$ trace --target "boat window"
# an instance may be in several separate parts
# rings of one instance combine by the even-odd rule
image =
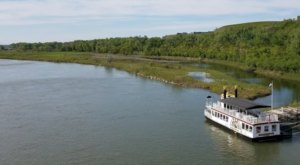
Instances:
[[[226,115],[226,122],[228,122],[228,117]]]
[[[246,125],[246,130],[248,130],[248,125]]]
[[[226,104],[224,104],[224,108],[226,108]]]
[[[276,131],[276,125],[272,125],[272,130],[273,132]]]
[[[260,133],[261,132],[261,128],[262,127],[258,126],[256,128],[256,133]]]
[[[249,132],[252,132],[252,126],[249,126]]]
[[[245,129],[245,125],[246,124],[242,123],[242,129]]]
[[[223,120],[225,120],[225,115],[223,115]]]
[[[268,126],[264,126],[264,132],[268,132],[269,130],[269,126],[267,125]]]

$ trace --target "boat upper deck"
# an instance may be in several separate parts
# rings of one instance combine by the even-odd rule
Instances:
[[[208,102],[206,106],[211,109],[215,110],[228,115],[253,125],[256,124],[266,123],[275,122],[279,122],[278,117],[278,115],[270,113],[258,111],[254,111],[258,109],[256,108],[266,107],[268,106],[265,106],[256,104],[252,104],[250,108],[246,106],[247,107],[239,107],[227,104],[224,104],[226,103],[222,101],[216,103]]]

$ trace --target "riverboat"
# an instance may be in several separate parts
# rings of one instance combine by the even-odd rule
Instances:
[[[282,136],[280,128],[280,122],[277,115],[270,113],[262,111],[263,108],[268,108],[270,106],[257,103],[249,100],[243,99],[237,97],[238,93],[237,88],[235,88],[235,95],[229,95],[225,88],[219,101],[213,102],[210,96],[207,97],[206,106],[204,113],[205,117],[209,120],[228,129],[233,131],[235,133],[253,141],[279,140]]]

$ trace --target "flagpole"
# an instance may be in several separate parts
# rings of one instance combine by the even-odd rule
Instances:
[[[272,80],[272,89],[271,93],[272,91],[271,96],[271,110],[273,110],[273,85],[274,85]]]

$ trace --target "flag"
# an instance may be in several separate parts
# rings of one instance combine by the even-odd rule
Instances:
[[[270,83],[269,86],[269,88],[273,87],[273,83]]]

